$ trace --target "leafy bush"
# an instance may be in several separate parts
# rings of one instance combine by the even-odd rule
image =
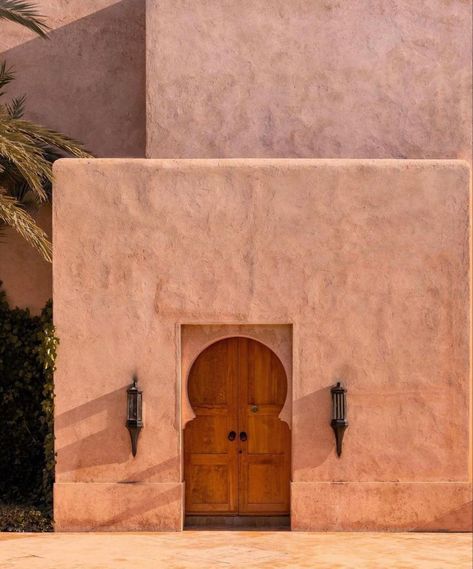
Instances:
[[[57,339],[54,335],[51,301],[47,303],[40,316],[31,316],[27,309],[10,308],[4,291],[0,289],[0,447],[0,501],[3,505],[10,504],[31,506],[38,509],[47,520],[52,518],[52,487],[54,478],[53,419],[53,376]],[[41,525],[32,513],[35,509],[23,509],[23,521],[31,520],[32,528]],[[24,529],[21,521],[19,529]]]
[[[0,505],[0,532],[29,532],[36,531],[40,532],[52,530],[52,526],[51,519],[41,511],[32,507],[26,506]]]

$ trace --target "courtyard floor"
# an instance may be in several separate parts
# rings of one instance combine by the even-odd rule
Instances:
[[[187,531],[180,533],[102,533],[0,534],[0,569],[120,569],[124,568],[153,569],[272,568],[301,568],[320,569],[363,568],[468,569],[472,569],[472,534],[416,533],[324,533],[240,531]]]

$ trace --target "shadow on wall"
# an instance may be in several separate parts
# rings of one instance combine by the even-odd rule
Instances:
[[[332,408],[330,386],[318,390],[294,401],[293,408],[293,429],[299,433],[312,433],[314,437],[309,437],[310,444],[310,448],[299,448],[294,454],[294,458],[293,470],[295,471],[319,466],[323,464],[330,454],[334,452],[335,442],[333,432],[330,426]],[[298,442],[296,438],[293,445],[298,446]],[[327,426],[321,429],[320,425]]]
[[[124,396],[128,383],[121,388],[110,392],[76,407],[55,417],[55,431],[57,436],[60,431],[68,431],[72,434],[72,438],[76,438],[75,431],[79,428],[82,421],[88,421],[89,429],[95,427],[95,432],[57,448],[57,457],[56,474],[63,474],[81,469],[87,469],[112,464],[121,464],[127,462],[131,459],[130,437],[125,425],[125,400]],[[180,461],[177,456],[133,473],[119,481],[125,483],[147,481],[166,480],[170,473],[174,473],[179,470]],[[144,432],[140,436],[140,444],[149,431]],[[65,438],[63,432],[56,440]],[[113,453],[106,452],[113,445]],[[122,409],[122,414],[116,411]]]
[[[421,528],[417,528],[416,531],[442,531],[446,532],[457,531],[465,531],[464,528],[471,527],[473,504],[472,500],[457,508],[453,509],[444,515],[431,521],[432,522],[423,524]]]
[[[55,417],[55,429],[56,435],[62,430],[73,430],[84,420],[94,421],[97,428],[95,433],[79,439],[72,443],[57,448],[58,460],[56,467],[56,473],[64,473],[78,469],[94,467],[111,463],[110,454],[103,451],[113,442],[114,449],[113,456],[113,464],[127,462],[130,456],[129,434],[124,427],[124,415],[116,416],[116,409],[124,406],[124,392],[127,386],[123,387],[87,402]],[[122,429],[118,428],[118,421],[121,421]]]
[[[59,130],[83,142],[88,149],[98,156],[115,157],[144,157],[145,150],[145,0],[122,0],[109,7],[77,20],[51,32],[49,41],[36,38],[0,54],[0,62],[4,59],[16,69],[16,79],[8,92],[9,96],[24,94],[28,96],[26,117],[39,123]]]
[[[110,516],[105,521],[93,524],[99,529],[104,530],[108,528],[113,528],[124,522],[127,526],[136,516],[139,520],[146,513],[156,509],[161,510],[161,516],[163,516],[162,509],[171,504],[180,503],[181,497],[181,490],[178,485],[163,492],[160,492],[157,501],[150,500],[149,495],[134,501],[133,507],[128,508],[115,515]]]

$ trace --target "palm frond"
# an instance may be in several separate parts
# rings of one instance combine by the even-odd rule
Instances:
[[[80,157],[91,157],[90,153],[85,150],[78,142],[71,138],[26,120],[16,118],[16,113],[21,113],[23,99],[19,99],[15,105],[0,105],[0,166],[3,166],[4,173],[0,175],[0,185],[7,189],[9,194],[22,201],[31,190],[39,201],[46,201],[51,197],[52,173],[52,164],[59,158],[69,155]]]
[[[0,19],[6,19],[21,25],[36,33],[43,38],[47,38],[47,35],[50,28],[46,24],[43,17],[38,11],[36,6],[34,3],[22,0],[0,0]]]
[[[25,200],[30,200],[31,197],[36,200],[36,204],[39,205],[40,201],[31,190],[29,185],[14,164],[5,159],[0,156],[0,187],[4,188],[8,194],[24,205]],[[50,183],[44,182],[43,187],[48,197],[48,201],[51,197],[51,191],[52,187]]]
[[[12,67],[7,67],[6,61],[0,62],[0,97],[5,93],[1,90],[14,79],[14,73]]]
[[[31,245],[40,253],[47,262],[52,262],[52,246],[45,232],[36,224],[34,220],[21,206],[14,198],[2,193],[0,188],[0,219],[7,225],[13,228]]]
[[[52,181],[52,168],[50,163],[44,158],[41,147],[36,146],[31,138],[16,129],[14,124],[16,120],[4,115],[0,115],[0,157],[10,162],[15,166],[36,195],[43,201],[48,198],[42,184],[44,180]]]
[[[88,158],[92,156],[80,143],[73,139],[56,131],[26,120],[18,119],[15,122],[15,129],[19,132],[29,137],[33,141],[48,146],[57,148],[73,156],[81,158]]]
[[[8,115],[12,118],[17,119],[21,119],[24,113],[25,108],[26,96],[22,95],[23,96],[13,98],[10,103],[5,104],[5,108]]]

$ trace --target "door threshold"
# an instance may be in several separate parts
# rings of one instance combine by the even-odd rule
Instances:
[[[208,515],[185,515],[184,530],[225,530],[229,531],[233,530],[238,531],[290,531],[290,515],[260,516],[230,516],[220,515],[216,516]]]

